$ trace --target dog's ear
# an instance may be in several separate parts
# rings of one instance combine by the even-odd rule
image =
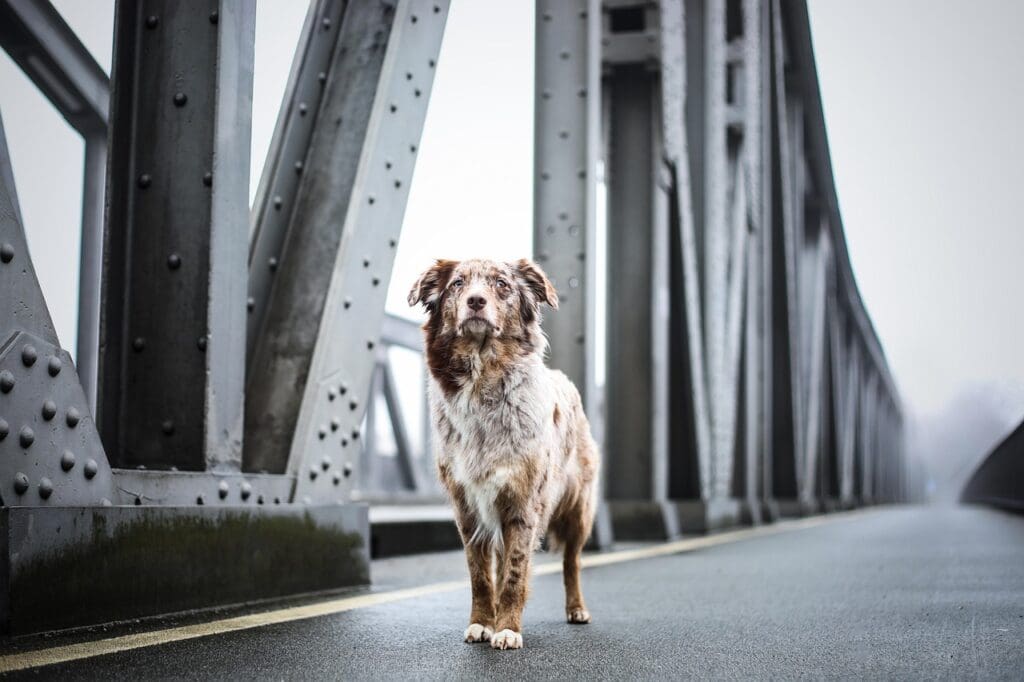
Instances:
[[[444,288],[447,284],[454,268],[458,265],[458,261],[442,259],[438,259],[433,266],[422,273],[413,286],[408,294],[407,301],[410,306],[414,306],[418,303],[422,303],[426,309],[433,310]]]
[[[558,295],[555,288],[541,268],[535,263],[527,259],[520,259],[512,266],[516,273],[525,283],[527,288],[532,295],[537,304],[546,303],[553,309],[558,310]]]

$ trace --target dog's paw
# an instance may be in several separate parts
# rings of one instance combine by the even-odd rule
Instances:
[[[523,647],[523,639],[521,633],[506,629],[493,634],[490,639],[491,647],[497,649],[518,649]]]
[[[591,617],[588,611],[583,608],[578,608],[574,609],[567,610],[567,622],[574,624],[585,624],[591,622]]]
[[[464,638],[465,643],[475,643],[492,640],[493,632],[492,628],[477,623],[473,623],[465,629]]]

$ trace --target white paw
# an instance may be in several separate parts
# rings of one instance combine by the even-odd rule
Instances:
[[[464,634],[464,641],[467,643],[473,643],[485,641],[489,641],[492,637],[493,631],[490,627],[484,626],[473,622],[466,630]]]
[[[508,629],[504,629],[492,635],[490,639],[492,648],[499,649],[518,649],[523,647],[523,641],[521,633],[513,631]]]
[[[567,613],[567,619],[568,623],[579,624],[585,624],[590,622],[591,617],[588,611],[583,608],[569,610]]]

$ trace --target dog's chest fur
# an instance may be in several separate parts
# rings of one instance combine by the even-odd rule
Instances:
[[[445,395],[435,381],[431,382],[430,393],[439,466],[449,474],[452,482],[461,488],[465,504],[477,520],[474,540],[501,541],[501,521],[498,501],[504,490],[531,480],[531,472],[549,470],[560,441],[558,425],[552,419],[558,397],[552,372],[538,359],[515,366],[500,376],[487,377],[484,371],[473,371],[470,380],[455,394]],[[545,480],[538,491],[542,498],[550,498],[558,492]]]

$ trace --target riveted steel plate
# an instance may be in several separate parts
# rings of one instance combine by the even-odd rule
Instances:
[[[40,338],[21,331],[7,339],[0,351],[0,496],[5,506],[39,506],[94,505],[118,503],[111,472],[69,354]]]

